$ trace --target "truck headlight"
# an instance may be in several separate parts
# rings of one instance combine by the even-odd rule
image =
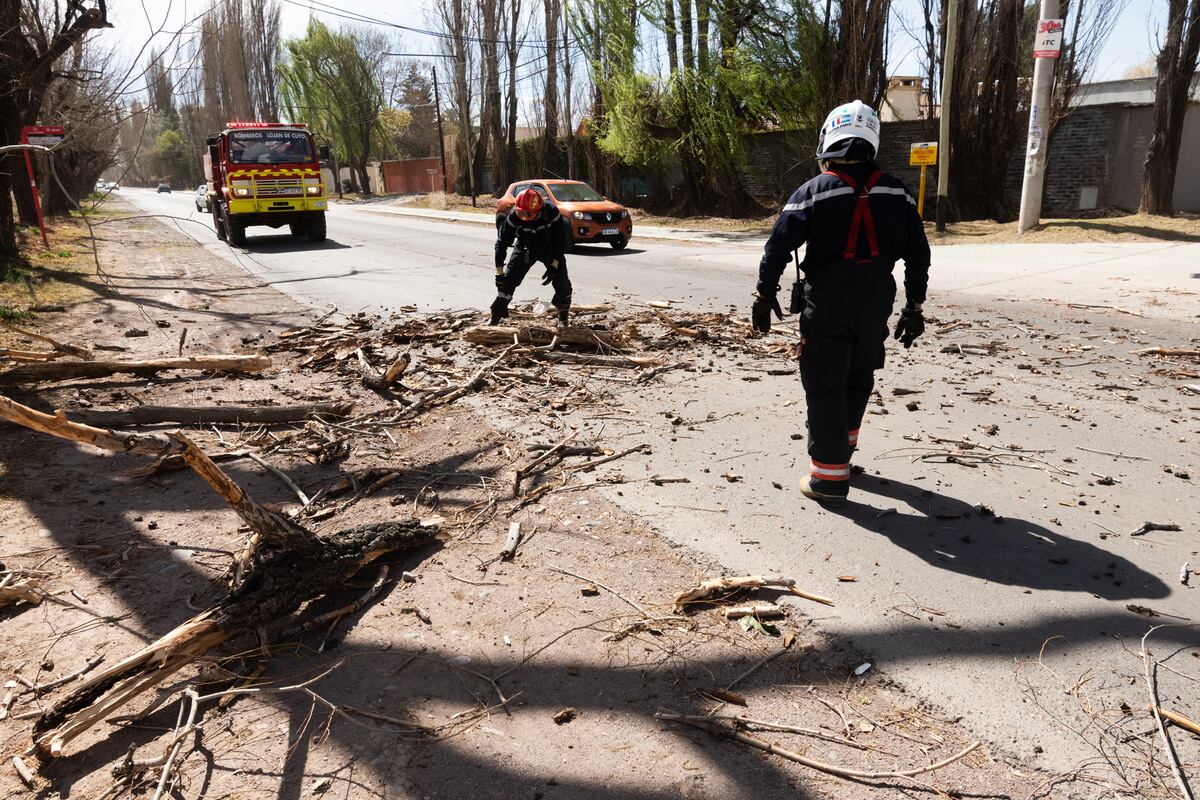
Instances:
[[[321,191],[321,187],[318,185],[311,185],[306,187],[307,194],[312,195],[319,195]]]
[[[573,217],[578,220],[591,220],[593,216],[589,213],[577,211],[573,212]]]
[[[235,187],[233,191],[236,197],[248,197],[250,194],[250,188]]]

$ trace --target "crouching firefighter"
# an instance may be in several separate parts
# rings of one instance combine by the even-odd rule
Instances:
[[[551,303],[558,308],[559,325],[567,326],[572,296],[572,287],[568,276],[565,254],[570,238],[569,224],[554,204],[545,201],[541,194],[530,187],[518,194],[515,205],[499,227],[495,250],[495,260],[497,296],[491,306],[491,324],[495,325],[508,315],[508,308],[514,292],[535,262],[540,261],[547,267],[541,285],[553,285],[554,293]],[[516,244],[505,268],[504,263],[508,248]]]
[[[874,371],[884,366],[885,343],[896,290],[893,268],[899,258],[905,261],[904,281],[906,301],[893,334],[907,349],[924,331],[922,304],[926,298],[930,250],[914,198],[899,180],[883,172],[875,162],[880,140],[880,123],[875,111],[858,100],[835,109],[822,125],[816,157],[823,172],[797,189],[783,209],[765,246],[752,312],[754,328],[769,332],[772,312],[783,318],[777,296],[780,278],[794,251],[807,244],[803,260],[797,267],[804,275],[793,289],[792,311],[800,313],[799,369],[806,398],[811,472],[799,481],[804,496],[838,506],[847,498],[851,456],[857,445],[860,425],[874,384]]]

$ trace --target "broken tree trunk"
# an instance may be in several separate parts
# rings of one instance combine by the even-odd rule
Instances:
[[[0,374],[0,384],[27,383],[85,378],[96,378],[125,373],[141,376],[151,376],[161,371],[178,370],[237,372],[259,372],[270,368],[272,363],[269,357],[257,355],[214,355],[216,356],[171,358],[134,361],[99,361],[73,362],[61,361],[27,364],[16,367]]]
[[[557,346],[580,348],[593,351],[599,349],[623,349],[627,344],[622,336],[614,332],[581,327],[554,327],[531,324],[517,326],[477,326],[464,331],[462,338],[466,341],[479,345],[500,346],[515,343],[524,345],[547,346],[554,342]]]
[[[168,406],[142,406],[122,411],[94,411],[72,412],[74,421],[89,425],[108,427],[170,423],[190,425],[197,424],[236,424],[243,423],[266,424],[279,424],[301,422],[315,415],[335,417],[347,417],[353,409],[354,403],[350,401],[283,406],[212,406],[190,407]]]

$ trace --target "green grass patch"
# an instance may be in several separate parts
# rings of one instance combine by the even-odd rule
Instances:
[[[0,304],[0,321],[15,323],[21,322],[31,318],[34,315],[29,311],[4,304]]]

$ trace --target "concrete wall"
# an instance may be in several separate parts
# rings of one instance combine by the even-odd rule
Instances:
[[[1073,214],[1094,207],[1114,207],[1134,211],[1139,205],[1143,169],[1153,125],[1153,107],[1145,105],[1095,105],[1077,109],[1061,123],[1050,144],[1044,203],[1046,213]],[[1200,212],[1200,104],[1192,104],[1186,113],[1173,200],[1177,211]]]

